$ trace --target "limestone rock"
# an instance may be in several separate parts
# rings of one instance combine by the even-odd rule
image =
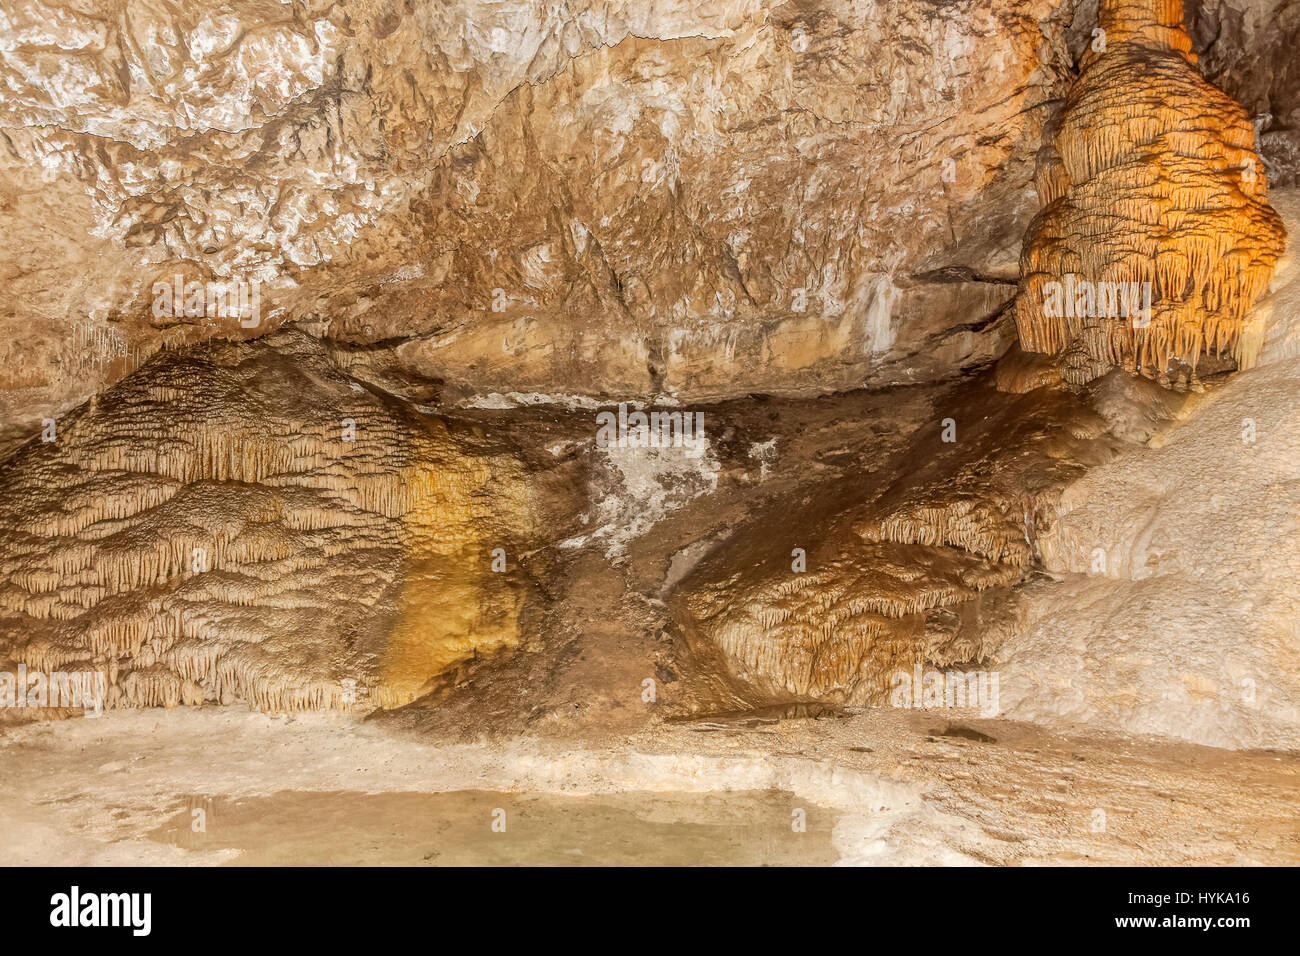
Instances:
[[[1039,541],[1045,566],[1065,578],[1058,584],[1039,584],[1025,593],[1028,627],[1006,640],[1000,665],[1002,706],[1008,716],[1051,726],[1170,736],[1212,746],[1293,748],[1300,744],[1300,631],[1295,624],[1300,607],[1296,463],[1300,450],[1300,362],[1292,359],[1245,372],[1191,404],[1175,427],[1161,432],[1148,447],[1100,467],[1064,491],[1061,517]]]
[[[24,0],[0,13],[7,44],[0,51],[0,279],[8,293],[0,319],[6,423],[25,438],[44,414],[69,409],[158,349],[217,337],[250,338],[293,319],[317,318],[316,333],[341,344],[391,350],[394,360],[455,394],[540,390],[692,398],[934,379],[995,356],[1006,344],[1006,329],[975,330],[1010,299],[1014,260],[1034,200],[1028,185],[1041,128],[1070,68],[1058,0],[931,3],[920,0],[833,0],[810,7],[748,0],[447,2],[342,0],[293,6],[202,1],[181,6],[110,0],[92,10],[66,0]],[[261,295],[256,325],[215,314],[155,315],[154,284],[249,284]],[[973,270],[970,287],[933,290],[911,277],[951,265]],[[966,332],[953,336],[946,308],[957,294]]]
[[[772,700],[814,700],[855,705],[888,703],[893,675],[919,664],[976,666],[986,663],[1018,618],[1017,600],[1007,589],[1020,582],[1036,559],[1038,532],[1051,524],[1060,491],[1093,464],[1110,459],[1117,447],[1101,418],[1064,391],[1043,389],[1021,396],[1004,396],[982,382],[957,389],[935,404],[931,422],[918,430],[905,452],[882,464],[880,473],[864,477],[857,495],[836,508],[837,495],[830,488],[814,496],[814,503],[770,518],[781,532],[764,522],[737,536],[700,565],[678,589],[683,625],[694,640],[718,646],[735,678]],[[774,542],[807,541],[802,567]]]

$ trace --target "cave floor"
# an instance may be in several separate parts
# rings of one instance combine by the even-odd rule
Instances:
[[[669,864],[698,861],[719,864],[1294,864],[1300,861],[1300,754],[1232,751],[1133,739],[1059,736],[1006,720],[880,709],[816,718],[764,714],[675,722],[652,721],[635,734],[594,733],[581,738],[498,736],[464,743],[341,715],[276,717],[207,705],[198,709],[139,711],[7,727],[0,734],[0,764],[12,769],[0,787],[0,864],[87,865],[132,864]]]

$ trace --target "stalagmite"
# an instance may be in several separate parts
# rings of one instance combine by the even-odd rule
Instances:
[[[1200,76],[1183,23],[1182,0],[1101,0],[1100,33],[1085,58],[1053,141],[1040,155],[1037,186],[1044,207],[1026,232],[1015,316],[1023,349],[1061,355],[1067,381],[1089,382],[1114,366],[1163,372],[1174,358],[1194,367],[1202,353],[1230,354],[1240,369],[1252,365],[1260,343],[1243,332],[1245,315],[1267,286],[1286,241],[1284,226],[1266,200],[1267,182],[1247,112]]]

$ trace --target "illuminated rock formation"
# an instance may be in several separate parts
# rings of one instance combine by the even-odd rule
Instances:
[[[1266,201],[1266,176],[1255,146],[1255,131],[1244,109],[1200,77],[1183,22],[1182,0],[1102,0],[1099,31],[1084,59],[1082,75],[1071,91],[1053,141],[1041,154],[1037,186],[1045,207],[1026,234],[1015,314],[1023,349],[1062,355],[1068,381],[1089,381],[1115,365],[1162,372],[1174,358],[1194,367],[1202,353],[1230,354],[1240,368],[1252,365],[1262,343],[1243,320],[1266,286],[1286,242],[1282,222]]]
[[[679,596],[684,627],[694,640],[718,646],[734,676],[766,700],[816,700],[855,705],[887,702],[892,675],[919,663],[938,667],[976,665],[986,660],[1017,618],[1017,602],[1008,587],[1020,581],[1036,557],[1037,533],[1051,523],[1060,491],[1092,465],[1110,459],[1115,449],[1103,419],[1062,392],[1045,390],[1011,398],[983,386],[955,393],[943,404],[951,420],[946,441],[940,413],[909,441],[907,450],[864,478],[856,501],[815,494],[812,509],[789,509],[733,539],[684,583]],[[789,543],[806,542],[805,567],[792,564]]]
[[[197,0],[189,6],[30,0],[0,14],[0,238],[0,456],[63,411],[56,436],[0,461],[0,657],[44,668],[106,668],[119,703],[246,701],[268,710],[347,705],[353,684],[368,704],[394,705],[517,640],[533,593],[516,554],[654,577],[654,587],[615,582],[538,644],[598,631],[610,605],[625,603],[632,643],[672,598],[687,630],[760,696],[857,702],[878,700],[894,666],[981,662],[1018,611],[1013,589],[1034,567],[1061,488],[1121,437],[1145,441],[1153,426],[1115,398],[1113,421],[1067,401],[1060,383],[1090,381],[1115,364],[1152,369],[1222,351],[1249,366],[1266,336],[1244,322],[1283,244],[1246,112],[1199,77],[1179,3],[1104,2],[1099,41],[1040,157],[1044,133],[1069,82],[1076,3],[1059,0],[845,0],[775,5],[749,0],[408,0],[336,0],[304,7]],[[945,381],[995,362],[1009,344],[1012,288],[1036,159],[1043,211],[1030,230],[1014,316],[1024,348],[926,419],[888,420],[917,439],[859,484],[816,502],[800,528],[736,530],[790,433],[711,426],[701,457],[590,449],[590,421],[567,420],[539,447],[487,437],[516,419],[508,396],[657,399],[667,407]],[[661,561],[644,557],[651,530],[690,505],[683,527],[730,494],[726,522]],[[536,501],[571,479],[587,497],[578,529],[539,522]],[[262,313],[246,325],[207,308],[218,284],[258,294]],[[803,448],[812,478],[784,478],[803,493],[837,449]],[[199,289],[197,312],[156,296],[174,285]],[[502,412],[478,435],[451,408]],[[1151,322],[1115,321],[1110,312],[1143,310],[1151,283]],[[539,621],[588,580],[549,592]],[[807,570],[791,569],[793,545],[807,548]],[[1252,84],[1265,66],[1228,74]],[[951,415],[958,439],[937,437]]]
[[[1042,578],[1023,590],[1024,626],[1008,636],[998,654],[1003,706],[1010,717],[1060,729],[1093,728],[1126,735],[1159,734],[1217,747],[1294,749],[1300,745],[1300,523],[1300,489],[1291,477],[1300,454],[1300,360],[1292,358],[1244,372],[1207,396],[1197,396],[1148,445],[1088,473],[1064,491],[1058,520],[1040,540],[1040,555],[1052,579]]]
[[[514,555],[529,526],[528,497],[517,463],[483,440],[367,389],[339,369],[309,336],[284,330],[254,344],[164,353],[103,394],[18,451],[0,473],[0,658],[45,671],[104,670],[110,677],[110,706],[244,701],[265,711],[403,703],[444,666],[479,649],[511,643],[521,595],[518,579],[490,568],[495,547]]]
[[[938,302],[910,275],[953,263],[1009,278],[1033,201],[1026,189],[1043,123],[1068,71],[1061,36],[1059,0],[827,0],[811,7],[746,0],[335,0],[298,6],[201,0],[179,5],[32,0],[0,10],[0,28],[13,40],[0,50],[0,284],[10,293],[0,312],[0,408],[76,404],[130,369],[75,343],[70,328],[89,317],[143,353],[206,338],[208,315],[165,320],[152,314],[153,282],[173,279],[260,283],[261,325],[216,331],[244,338],[313,315],[330,340],[391,349],[403,364],[465,392],[583,391],[642,398],[667,390],[681,397],[851,387],[864,381],[936,379],[997,349],[1004,335],[960,335],[939,350],[952,305],[984,318],[1002,309],[1012,289],[985,281],[944,286]]]

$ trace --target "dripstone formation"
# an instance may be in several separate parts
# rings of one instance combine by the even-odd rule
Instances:
[[[1041,153],[1036,185],[1045,207],[1028,229],[1022,255],[1022,279],[1014,313],[1024,349],[1060,355],[1067,381],[1089,382],[1114,366],[1164,372],[1174,360],[1194,367],[1203,353],[1232,356],[1239,368],[1252,365],[1261,343],[1260,331],[1247,326],[1246,314],[1266,287],[1285,245],[1285,228],[1267,201],[1264,167],[1255,147],[1255,130],[1245,110],[1200,76],[1183,20],[1182,0],[1102,0],[1099,25],[1054,136]]]

